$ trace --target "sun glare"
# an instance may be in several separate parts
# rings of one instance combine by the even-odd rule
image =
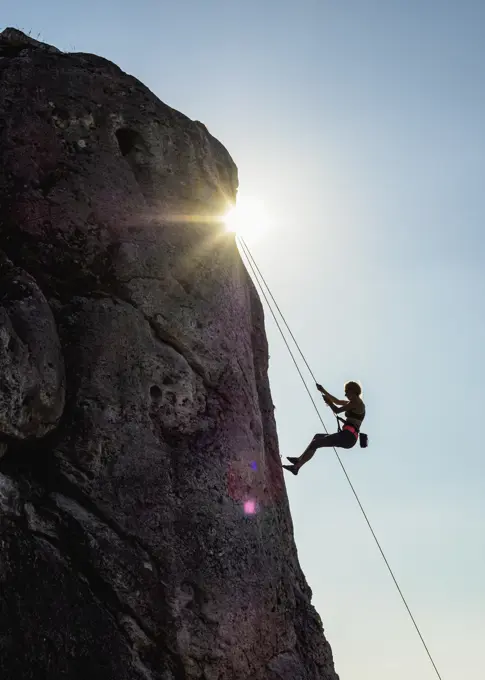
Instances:
[[[244,238],[248,238],[252,239],[260,235],[270,227],[270,220],[265,208],[263,202],[254,197],[238,196],[237,204],[228,211],[224,217],[227,230],[231,231]]]

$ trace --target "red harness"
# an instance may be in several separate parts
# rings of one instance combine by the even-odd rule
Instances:
[[[345,430],[349,430],[356,438],[357,440],[359,437],[359,430],[355,427],[349,424],[337,415],[336,416],[339,431]],[[341,429],[340,422],[344,423],[342,428]]]
[[[356,438],[356,440],[359,436],[359,432],[356,428],[351,425],[347,424],[345,424],[342,429],[343,430],[348,430],[352,432]]]

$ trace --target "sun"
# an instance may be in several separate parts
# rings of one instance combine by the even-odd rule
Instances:
[[[243,195],[238,197],[236,205],[230,208],[224,216],[224,222],[228,231],[234,232],[239,236],[245,239],[253,239],[259,236],[270,227],[271,221],[264,205],[262,201],[254,197],[246,196]]]

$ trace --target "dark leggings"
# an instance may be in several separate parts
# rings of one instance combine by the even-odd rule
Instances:
[[[353,433],[348,430],[342,430],[338,432],[330,434],[316,434],[308,448],[311,448],[315,450],[321,447],[336,447],[348,449],[352,448],[357,443],[357,439]]]
[[[301,456],[293,462],[294,467],[293,470],[297,474],[299,469],[309,461],[314,456],[316,449],[323,447],[338,447],[348,449],[352,448],[356,443],[357,439],[351,431],[347,430],[343,430],[332,434],[316,434]]]

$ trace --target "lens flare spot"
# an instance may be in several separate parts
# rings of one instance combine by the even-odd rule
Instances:
[[[256,510],[256,504],[254,500],[246,500],[244,503],[244,510],[245,514],[250,515],[255,514]]]

